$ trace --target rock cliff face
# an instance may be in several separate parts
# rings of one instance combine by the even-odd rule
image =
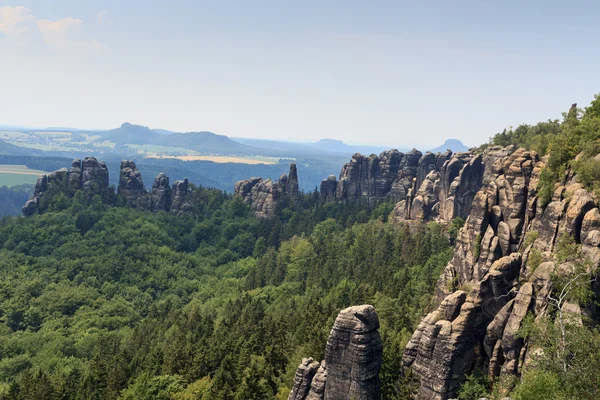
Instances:
[[[485,169],[483,155],[475,156],[471,153],[458,153],[454,154],[450,151],[435,154],[428,152],[424,154],[414,149],[408,153],[402,153],[396,150],[385,151],[378,156],[372,155],[367,157],[360,154],[354,154],[352,160],[343,167],[338,181],[333,175],[321,182],[321,198],[325,201],[363,202],[372,207],[382,201],[393,201],[397,203],[391,215],[392,220],[399,222],[410,220],[422,221],[433,220],[449,221],[456,217],[466,218],[469,213],[474,194],[481,188]]]
[[[379,373],[382,362],[382,342],[378,331],[379,325],[378,317],[373,307],[369,305],[362,305],[348,308],[340,312],[334,324],[327,342],[325,360],[320,363],[316,362],[311,358],[303,359],[296,372],[292,389],[287,400],[344,400],[348,399],[367,400],[379,400],[381,396]]]
[[[144,186],[141,174],[133,161],[122,161],[120,168],[120,176],[118,190],[118,194],[124,197],[129,206],[135,206],[141,196],[144,192]]]
[[[483,184],[473,199],[465,226],[460,231],[453,258],[442,273],[437,284],[436,296],[439,306],[422,320],[404,351],[403,360],[404,368],[410,368],[420,380],[418,398],[444,400],[455,396],[466,376],[478,368],[493,378],[503,375],[519,376],[528,357],[528,344],[516,334],[529,311],[537,318],[546,312],[546,301],[551,289],[551,275],[556,271],[569,270],[569,263],[556,265],[555,253],[557,241],[561,236],[570,235],[581,245],[583,254],[596,268],[600,262],[600,213],[592,196],[577,183],[571,174],[557,187],[552,200],[546,207],[542,207],[537,196],[539,178],[544,162],[533,152],[508,148],[490,148],[478,162],[476,157],[469,161],[470,175],[476,170],[483,175]],[[533,252],[541,255],[542,264],[535,265],[530,257]],[[460,175],[468,171],[463,168],[453,181],[462,186]]]
[[[25,205],[22,210],[24,215],[29,216],[34,214],[39,208],[41,199],[45,194],[48,196],[60,193],[73,196],[76,191],[82,190],[85,196],[89,198],[95,195],[99,195],[105,200],[109,194],[108,176],[108,170],[104,162],[98,162],[94,157],[86,157],[83,161],[79,159],[74,160],[70,170],[64,168],[43,176],[39,178],[36,184],[33,197]]]
[[[295,164],[291,164],[289,175],[283,174],[278,181],[274,182],[270,179],[265,180],[256,177],[246,180],[236,182],[234,189],[235,194],[243,199],[245,203],[249,204],[252,212],[256,217],[265,218],[273,215],[277,206],[278,202],[282,199],[293,201],[297,199],[299,195],[299,188],[297,170]]]
[[[30,216],[38,212],[43,212],[52,196],[61,194],[72,198],[77,191],[81,191],[89,199],[99,194],[104,203],[113,203],[117,200],[113,189],[109,188],[109,172],[104,162],[99,162],[96,158],[87,157],[83,160],[75,159],[69,171],[65,168],[40,177],[37,181],[32,199],[27,202],[22,210],[25,216]],[[131,207],[155,211],[163,210],[178,213],[191,211],[192,206],[188,199],[188,180],[176,181],[172,188],[169,187],[169,178],[161,172],[155,179],[150,193],[145,190],[141,174],[136,165],[133,161],[122,161],[121,163],[117,196],[121,197],[127,205]]]

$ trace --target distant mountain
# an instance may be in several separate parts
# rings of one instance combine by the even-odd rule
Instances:
[[[203,153],[228,154],[242,154],[249,155],[258,153],[259,149],[242,144],[233,140],[226,136],[217,134],[210,132],[190,132],[186,133],[178,133],[167,136],[161,135],[164,146],[181,147],[197,151]]]
[[[351,145],[347,144],[342,141],[333,139],[322,139],[314,143],[306,142],[281,141],[261,139],[235,138],[233,139],[240,143],[252,146],[255,148],[266,149],[273,151],[287,152],[293,154],[300,152],[310,154],[337,156],[350,156],[355,153],[359,153],[367,155],[374,154],[380,154],[382,151],[389,150],[390,146],[386,147],[358,145]],[[397,149],[401,151],[408,151],[408,149]]]
[[[177,133],[172,131],[163,129],[154,129],[155,132],[165,135],[171,135]]]
[[[154,130],[144,126],[136,125],[129,123],[124,123],[118,128],[102,132],[95,132],[96,135],[100,135],[100,141],[108,141],[113,142],[118,146],[123,146],[128,144],[145,145],[158,145],[168,147],[178,147],[196,151],[201,153],[220,154],[256,154],[258,150],[234,141],[223,135],[219,135],[209,132],[199,132],[177,133],[160,129]]]
[[[459,152],[465,152],[469,150],[469,149],[470,148],[463,144],[460,140],[456,139],[447,139],[444,144],[440,146],[430,150],[432,153],[443,152],[450,150],[454,153]]]
[[[355,153],[360,153],[364,155],[377,154],[390,149],[390,146],[383,147],[377,146],[355,145],[351,145],[347,144],[340,140],[330,139],[322,139],[312,145],[315,147],[329,152],[336,153],[342,153],[351,155]],[[406,149],[397,149],[401,151],[406,151]]]
[[[135,125],[125,122],[118,128],[98,133],[103,141],[110,141],[116,143],[117,145],[134,144],[154,144],[159,145],[166,138],[163,134],[156,132],[145,126]]]

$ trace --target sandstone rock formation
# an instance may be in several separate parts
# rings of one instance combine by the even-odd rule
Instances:
[[[72,163],[70,170],[64,168],[40,177],[37,181],[32,199],[26,202],[22,210],[24,216],[30,216],[38,212],[44,212],[50,199],[54,196],[61,194],[71,198],[80,190],[88,200],[97,195],[99,195],[104,203],[114,204],[116,200],[114,190],[109,187],[109,171],[104,162],[99,162],[95,157],[87,157],[83,160],[75,159]],[[193,209],[188,197],[188,180],[176,181],[173,188],[169,187],[169,179],[165,174],[161,173],[156,177],[152,186],[151,192],[147,192],[144,188],[142,176],[135,163],[136,162],[126,160],[121,162],[117,195],[122,198],[127,206],[154,211],[170,211],[176,213],[189,212]]]
[[[235,194],[243,199],[245,203],[249,205],[252,212],[257,218],[265,218],[274,215],[277,206],[280,199],[286,199],[294,202],[299,197],[299,188],[297,170],[295,164],[291,164],[289,175],[283,174],[278,181],[274,182],[270,179],[265,180],[256,177],[246,180],[236,182],[234,189]]]
[[[159,173],[155,179],[151,191],[151,209],[154,211],[160,211],[158,210],[166,211],[169,209],[171,202],[171,189],[169,185],[169,177],[163,173]]]
[[[98,162],[96,158],[92,157],[86,157],[83,161],[79,159],[74,159],[70,171],[65,168],[50,173],[39,178],[36,185],[32,199],[27,202],[22,210],[25,216],[30,216],[39,210],[40,202],[44,195],[49,196],[61,193],[71,197],[79,190],[82,190],[84,194],[88,199],[96,195],[100,195],[105,201],[109,195],[108,170],[104,162]]]
[[[133,161],[122,161],[120,168],[120,175],[118,189],[118,194],[124,197],[129,206],[135,206],[139,198],[144,192],[144,187],[142,177],[140,172]]]
[[[171,194],[171,198],[170,211],[174,213],[181,213],[190,212],[192,208],[191,203],[187,202],[188,191],[189,187],[188,179],[187,178],[183,180],[178,180],[173,183]]]
[[[392,201],[397,203],[391,215],[393,221],[400,222],[411,220],[421,221],[436,220],[449,221],[456,217],[467,218],[474,196],[483,184],[485,167],[484,159],[486,155],[475,156],[471,153],[458,153],[454,154],[450,151],[435,154],[428,152],[424,154],[414,148],[410,153],[402,153],[396,150],[382,152],[379,156],[371,155],[367,157],[357,153],[353,155],[352,160],[343,167],[338,181],[333,175],[322,181],[320,189],[322,201],[363,202],[371,207],[382,201]]]
[[[373,154],[369,156],[364,156],[359,153],[353,155],[351,161],[343,167],[337,184],[335,197],[338,201],[349,202],[363,201],[370,206],[374,206],[378,201],[391,200],[398,201],[405,198],[413,183],[413,179],[417,177],[419,173],[418,168],[422,153],[414,149],[410,152],[405,154],[395,150],[386,151],[377,156]]]
[[[378,317],[373,307],[368,305],[350,307],[340,312],[331,331],[326,347],[325,360],[319,364],[311,358],[303,359],[296,372],[293,387],[287,400],[344,400],[348,399],[369,400],[381,399],[379,373],[382,362],[382,342],[378,331],[379,325]]]
[[[436,288],[437,308],[423,319],[406,347],[403,357],[404,368],[410,368],[420,380],[418,399],[445,400],[454,396],[467,375],[477,369],[485,372],[493,379],[502,375],[519,376],[528,356],[528,344],[517,333],[528,311],[537,317],[545,314],[552,287],[551,275],[556,271],[568,269],[570,264],[556,265],[554,256],[557,240],[564,235],[571,235],[576,242],[581,244],[583,253],[596,267],[600,262],[600,212],[594,203],[593,196],[576,183],[570,173],[545,208],[538,204],[537,187],[544,163],[536,153],[519,149],[491,147],[476,162],[477,156],[469,161],[471,171],[481,171],[483,184],[472,200],[469,216],[457,239],[454,256],[441,275]],[[533,250],[542,255],[542,264],[532,266],[529,257]],[[426,191],[421,191],[415,198],[423,196]],[[573,305],[574,314],[581,312]],[[426,205],[429,198],[420,202]],[[453,182],[461,182],[458,176]]]

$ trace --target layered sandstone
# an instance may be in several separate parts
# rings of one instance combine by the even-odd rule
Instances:
[[[245,203],[249,205],[252,213],[259,218],[266,218],[274,215],[280,200],[284,199],[290,201],[296,201],[299,195],[299,186],[296,164],[291,164],[289,174],[283,174],[278,181],[275,182],[270,179],[264,179],[256,177],[236,182],[234,189],[235,195],[240,197]]]
[[[322,201],[361,202],[372,208],[381,201],[391,201],[397,203],[390,217],[395,222],[440,220],[449,221],[457,217],[467,218],[474,196],[483,184],[485,168],[484,163],[484,156],[470,153],[458,153],[454,154],[450,151],[435,154],[428,152],[424,154],[414,148],[410,153],[403,153],[396,150],[385,151],[378,156],[373,154],[367,157],[358,153],[354,154],[350,162],[343,166],[338,180],[333,175],[322,181],[320,189]]]
[[[155,179],[150,192],[145,190],[141,173],[133,161],[126,160],[121,162],[119,174],[119,182],[116,195],[113,189],[109,187],[109,172],[106,164],[93,157],[87,157],[83,160],[75,159],[72,163],[70,170],[64,168],[42,176],[37,181],[32,199],[26,202],[22,210],[25,216],[30,216],[38,212],[44,212],[50,199],[54,196],[61,195],[72,197],[80,190],[88,200],[99,195],[103,203],[116,204],[117,198],[121,198],[124,204],[130,207],[156,211],[170,211],[176,213],[192,212],[192,203],[188,200],[189,190],[187,179],[180,181],[176,181],[173,187],[169,187],[169,179],[164,173],[160,173]]]
[[[303,359],[296,373],[293,385],[288,400],[344,400],[348,399],[367,400],[379,400],[381,396],[379,373],[382,362],[382,342],[378,331],[379,325],[378,317],[373,307],[368,305],[350,307],[341,311],[336,319],[327,342],[325,360],[319,364],[311,359]]]
[[[533,151],[493,148],[482,155],[483,185],[473,198],[468,218],[458,237],[453,258],[440,277],[436,289],[438,307],[421,321],[406,348],[403,357],[404,368],[411,368],[420,381],[418,399],[444,400],[454,397],[466,376],[481,369],[493,379],[503,375],[519,376],[528,357],[528,344],[518,333],[527,313],[537,317],[546,313],[552,283],[551,276],[557,271],[570,269],[569,263],[557,265],[554,253],[560,236],[569,235],[581,246],[584,255],[596,268],[600,262],[600,214],[591,194],[577,184],[571,173],[557,188],[551,202],[544,207],[538,202],[537,187],[544,163]],[[533,250],[542,255],[542,263],[538,266],[528,261]],[[577,306],[573,304],[574,315],[581,312]]]

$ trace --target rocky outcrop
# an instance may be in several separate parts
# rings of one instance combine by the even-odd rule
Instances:
[[[116,195],[113,189],[109,188],[109,171],[104,162],[99,162],[95,157],[87,157],[83,160],[75,159],[72,163],[70,170],[64,168],[41,177],[37,181],[32,199],[26,202],[22,210],[24,216],[30,216],[36,213],[45,211],[51,198],[57,195],[62,195],[73,198],[77,192],[82,192],[85,198],[89,200],[99,195],[103,203],[116,204],[118,198],[122,198],[125,205],[136,208],[155,211],[170,211],[176,213],[191,212],[193,207],[188,198],[189,191],[187,179],[175,182],[173,188],[169,187],[169,179],[164,173],[160,173],[155,179],[150,193],[145,190],[141,173],[134,162],[126,160],[121,162],[119,177],[119,182]]]
[[[304,358],[298,368],[297,368],[293,384],[293,388],[288,397],[288,400],[302,400],[306,399],[310,391],[312,382],[315,375],[320,366],[320,363],[313,360],[313,358]]]
[[[234,189],[235,195],[243,199],[244,202],[249,205],[253,215],[259,218],[265,218],[274,215],[277,206],[280,200],[297,201],[299,194],[299,190],[297,170],[295,164],[291,164],[289,175],[283,174],[278,181],[274,182],[270,179],[262,180],[264,179],[256,177],[249,179],[236,182]]]
[[[87,157],[82,161],[81,172],[81,186],[85,194],[89,196],[97,194],[104,198],[106,197],[109,191],[109,174],[108,169],[105,163],[100,161],[93,157]],[[78,174],[76,170],[74,174]]]
[[[96,195],[100,195],[104,202],[109,198],[110,190],[108,180],[108,170],[104,162],[98,162],[96,158],[92,157],[86,157],[83,161],[79,159],[75,159],[72,163],[70,171],[65,168],[50,173],[39,178],[36,185],[32,199],[27,201],[21,212],[26,216],[30,216],[39,211],[44,211],[47,206],[47,202],[43,199],[48,199],[52,196],[62,194],[71,197],[80,189],[89,200]]]
[[[184,213],[189,212],[193,209],[191,203],[187,201],[189,186],[188,180],[187,178],[183,180],[178,180],[173,183],[171,194],[171,198],[170,211],[174,213]]]
[[[569,264],[555,265],[555,252],[557,240],[564,235],[569,235],[582,246],[582,253],[597,267],[600,262],[600,212],[596,207],[593,196],[574,181],[574,177],[570,173],[555,193],[551,202],[544,208],[538,204],[537,187],[544,163],[536,153],[519,149],[492,147],[482,155],[469,160],[469,170],[463,168],[454,180],[458,187],[469,182],[460,183],[460,173],[481,173],[483,183],[471,202],[469,215],[457,238],[454,256],[438,280],[436,291],[436,300],[439,306],[422,320],[405,349],[403,357],[403,367],[411,369],[420,381],[418,399],[445,400],[455,396],[466,376],[477,370],[482,370],[493,379],[502,375],[519,376],[528,356],[528,343],[517,334],[528,312],[538,317],[546,313],[548,306],[547,299],[552,289],[552,273],[570,268]],[[541,265],[533,265],[528,261],[533,248],[542,256]],[[414,199],[422,198],[419,204],[428,205],[427,191],[419,191]],[[573,314],[582,313],[577,305],[573,305]],[[431,173],[424,180],[433,181]]]
[[[336,197],[337,179],[335,175],[329,175],[329,177],[321,182],[320,187],[320,193],[321,199],[328,202],[331,201],[335,201]]]
[[[406,197],[413,184],[413,180],[419,176],[419,161],[423,154],[414,148],[411,152],[405,154],[395,150],[384,151],[378,157],[374,154],[365,157],[359,153],[353,155],[351,161],[343,166],[337,185],[335,199],[344,202],[352,202],[363,201],[370,206],[374,206],[377,202],[387,200],[400,201]]]
[[[144,192],[144,186],[141,174],[137,168],[135,162],[131,161],[122,161],[120,168],[120,175],[118,189],[118,194],[124,197],[129,206],[135,206]]]
[[[159,173],[155,179],[151,191],[151,209],[154,211],[166,211],[169,209],[171,202],[171,189],[169,185],[169,177],[163,173]]]
[[[379,325],[378,317],[373,307],[369,305],[348,307],[340,312],[331,331],[326,348],[325,359],[320,365],[311,359],[303,359],[296,372],[293,387],[287,400],[344,400],[348,399],[369,400],[381,399],[381,392],[379,374],[382,362],[382,342],[378,331]]]
[[[435,155],[427,153],[419,160],[418,175],[413,180],[413,185],[407,192],[406,197],[399,200],[391,214],[391,220],[398,222],[404,222],[408,220],[419,221],[437,220],[442,221],[450,221],[457,217],[466,218],[469,214],[474,196],[483,184],[484,178],[483,155],[474,156],[470,153],[455,153],[448,152]]]

